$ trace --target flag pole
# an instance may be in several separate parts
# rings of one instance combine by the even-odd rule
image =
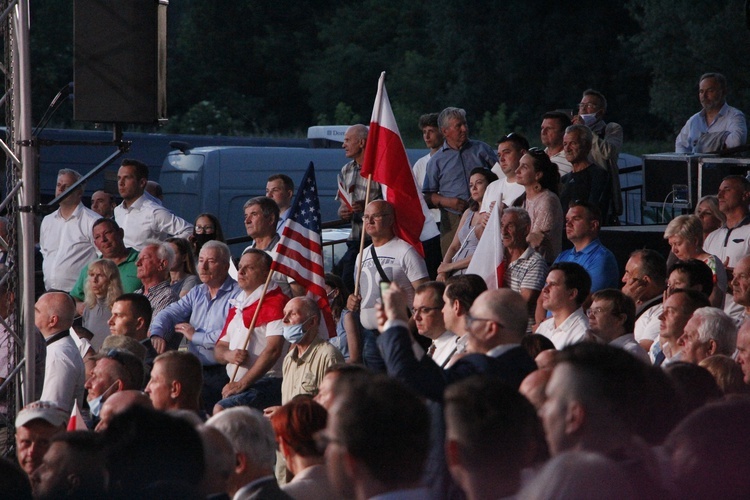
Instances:
[[[261,308],[274,271],[269,270],[269,272],[256,308],[250,323],[242,349],[247,350],[251,337],[253,331]],[[235,368],[229,383],[234,382],[240,366],[239,364],[235,364]],[[241,316],[242,312],[238,311]]]
[[[363,223],[360,238],[360,242],[359,253],[357,263],[357,271],[355,277],[355,286],[354,295],[358,295],[359,293],[360,280],[361,276],[362,261],[364,246],[366,235],[365,225],[363,219]],[[369,174],[367,179],[365,201],[363,208],[363,212],[366,207],[370,196],[371,185],[372,179],[372,174]]]

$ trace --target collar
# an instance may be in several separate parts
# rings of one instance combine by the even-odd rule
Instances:
[[[589,254],[595,251],[597,247],[601,245],[599,238],[595,238],[587,245],[580,251],[576,251],[575,246],[572,249],[572,254],[577,256],[578,255]]]
[[[48,346],[70,335],[70,333],[69,329],[67,329],[60,332],[56,333],[49,337],[45,338],[45,342],[47,346]]]
[[[62,215],[59,208],[55,211],[54,216],[56,218],[66,221],[77,218],[80,218],[80,215],[84,207],[80,201],[79,203],[68,218],[66,220]]]
[[[447,140],[445,140],[443,145],[441,149],[441,151],[451,150],[454,151],[462,151],[466,149],[471,145],[472,141],[468,138],[465,143],[458,149],[452,148],[447,142]]]
[[[324,342],[317,334],[311,343],[301,356],[297,356],[297,348],[293,345],[290,347],[288,355],[292,360],[298,363],[305,362],[311,355],[310,353],[315,350],[318,345],[324,343]]]
[[[725,116],[728,112],[729,108],[729,106],[725,99],[725,101],[717,114],[717,118],[721,116]],[[701,109],[702,110],[698,113],[704,118],[705,121],[707,115],[705,109]]]

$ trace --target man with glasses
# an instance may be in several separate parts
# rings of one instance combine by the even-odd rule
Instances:
[[[526,303],[519,293],[507,289],[487,290],[475,300],[465,318],[468,339],[467,354],[458,360],[449,368],[443,370],[428,356],[414,352],[407,326],[408,316],[402,305],[404,301],[404,293],[393,283],[383,294],[381,334],[378,341],[389,374],[429,399],[442,402],[445,386],[473,375],[483,374],[497,378],[517,389],[525,376],[536,369],[536,364],[521,345],[527,326]]]
[[[642,361],[646,363],[650,363],[648,354],[635,340],[633,332],[635,321],[635,302],[619,290],[610,288],[593,293],[591,297],[591,305],[586,312],[589,322],[589,333],[602,342],[623,349]]]
[[[446,287],[444,283],[434,281],[421,284],[415,292],[413,316],[418,333],[432,341],[427,351],[427,355],[433,359],[442,369],[448,362],[457,350],[457,338],[456,334],[446,329],[442,311],[444,305],[443,296]]]
[[[570,262],[560,262],[552,265],[541,295],[543,308],[552,313],[552,317],[541,323],[536,332],[549,338],[558,350],[586,339],[586,332],[589,326],[587,317],[581,307],[588,297],[591,286],[591,279],[587,271],[578,264]]]
[[[294,182],[289,176],[282,174],[275,174],[268,178],[265,192],[267,197],[271,198],[276,203],[279,208],[280,214],[276,229],[278,234],[281,235],[281,230],[288,216],[294,194]]]
[[[611,122],[606,124],[603,119],[607,109],[607,100],[602,93],[592,89],[586,89],[583,94],[581,101],[578,106],[578,114],[571,119],[572,124],[584,125],[590,129],[593,135],[592,140],[592,145],[589,157],[590,161],[604,168],[609,174],[610,179],[609,184],[611,191],[609,198],[612,208],[611,212],[607,207],[602,210],[602,214],[609,213],[614,216],[622,214],[622,206],[620,190],[618,160],[623,141],[623,131],[621,125]]]
[[[375,304],[380,297],[380,282],[396,282],[404,291],[406,298],[403,304],[404,310],[413,306],[414,292],[417,287],[428,280],[428,274],[424,260],[408,243],[395,236],[393,228],[396,221],[392,205],[385,200],[376,200],[368,205],[363,216],[364,228],[372,240],[372,244],[363,250],[356,262],[361,262],[361,273],[359,277],[359,294],[349,296],[347,307],[350,311],[360,311],[360,321],[362,325],[363,356],[366,367],[376,371],[383,371],[384,367],[375,343],[377,324]]]
[[[438,117],[438,123],[445,140],[440,150],[431,157],[428,163],[423,188],[424,197],[429,207],[441,209],[441,247],[443,254],[447,251],[459,226],[461,215],[467,207],[470,199],[469,180],[471,170],[477,167],[492,168],[497,160],[497,154],[485,142],[469,140],[465,109],[450,107],[443,110]]]
[[[545,147],[544,151],[549,156],[551,161],[557,165],[561,177],[572,170],[572,166],[565,157],[563,149],[563,138],[565,129],[571,125],[570,116],[564,112],[558,111],[551,111],[546,113],[542,116],[542,120],[540,137],[542,143]]]

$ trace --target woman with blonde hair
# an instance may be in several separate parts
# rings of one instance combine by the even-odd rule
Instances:
[[[708,253],[703,250],[703,225],[700,218],[695,215],[682,215],[675,218],[668,224],[663,237],[668,240],[673,255],[680,261],[687,261],[691,259],[696,259],[705,263],[711,270],[713,274],[714,288],[709,298],[712,306],[722,308],[727,290],[727,273],[720,259],[714,255]]]
[[[83,326],[94,335],[90,342],[95,351],[99,351],[104,340],[109,334],[109,327],[108,323],[111,316],[111,308],[117,297],[123,294],[121,281],[118,267],[111,259],[101,259],[90,263],[88,270],[88,275],[84,285],[84,307],[82,315]]]
[[[701,221],[703,229],[703,241],[713,231],[719,228],[726,223],[726,217],[719,209],[717,196],[713,195],[705,195],[698,202],[695,209],[695,215],[698,216]]]

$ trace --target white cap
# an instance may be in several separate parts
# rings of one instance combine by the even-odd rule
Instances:
[[[55,403],[47,401],[37,401],[31,403],[23,408],[18,414],[15,421],[15,427],[21,427],[33,420],[41,419],[56,427],[59,427],[67,423],[69,416],[68,412],[56,405]]]

